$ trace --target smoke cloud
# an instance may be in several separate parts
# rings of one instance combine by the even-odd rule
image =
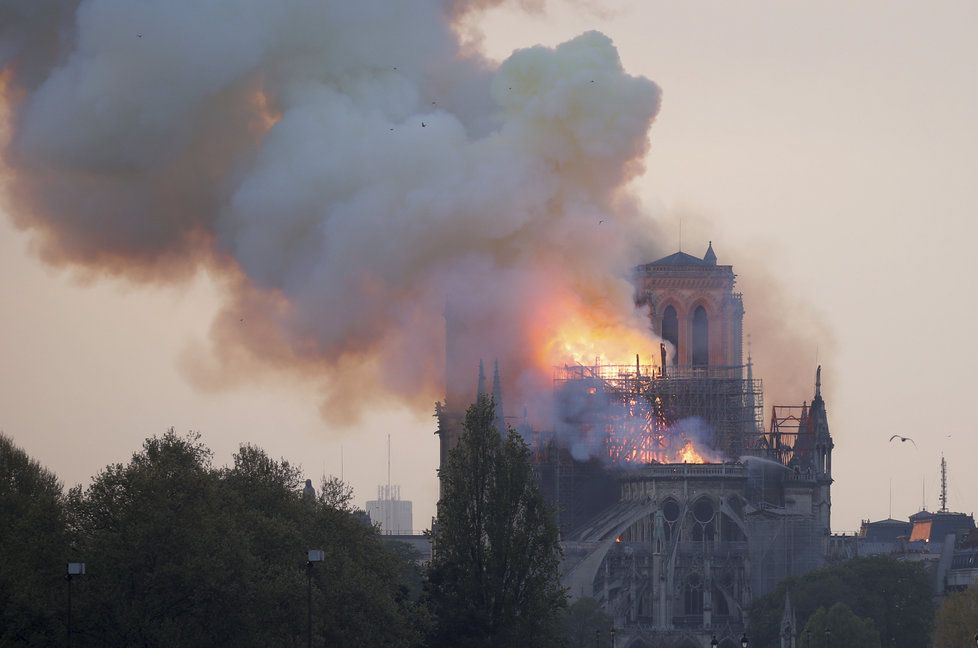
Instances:
[[[449,392],[474,381],[478,355],[498,357],[515,404],[549,386],[547,328],[585,313],[599,329],[647,329],[634,307],[629,271],[652,252],[653,225],[639,214],[625,186],[641,169],[661,93],[653,82],[625,74],[612,41],[594,31],[555,47],[521,49],[497,66],[463,44],[457,26],[494,2],[243,0],[234,3],[196,0],[4,0],[0,5],[0,87],[9,117],[3,149],[5,206],[18,226],[33,233],[42,257],[49,263],[146,282],[183,281],[203,268],[218,276],[227,301],[213,328],[213,348],[187,355],[184,364],[200,385],[216,385],[237,374],[279,366],[323,385],[323,414],[334,420],[353,420],[374,395],[426,408],[445,391],[445,315],[458,334],[452,366],[471,367],[471,376],[449,376]]]

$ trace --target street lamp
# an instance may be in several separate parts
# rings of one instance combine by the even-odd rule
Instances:
[[[80,576],[85,574],[85,563],[81,562],[68,562],[66,566],[66,576],[68,592],[67,617],[67,644],[70,648],[72,641],[71,610],[72,606],[72,592],[71,585],[73,576]]]
[[[307,553],[307,576],[308,580],[307,599],[307,628],[308,648],[312,648],[312,576],[314,564],[324,560],[324,551],[317,549],[310,549]]]
[[[611,643],[611,648],[615,648],[615,643],[616,631],[614,627],[615,626],[613,626],[610,631]]]
[[[711,648],[717,648],[718,645],[718,641],[715,635],[713,635],[710,644]]]
[[[748,648],[749,646],[749,640],[746,634],[743,634],[740,641],[742,648]]]

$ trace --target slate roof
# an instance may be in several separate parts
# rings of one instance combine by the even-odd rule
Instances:
[[[647,264],[654,267],[675,266],[706,266],[711,265],[702,259],[683,252],[677,252]]]

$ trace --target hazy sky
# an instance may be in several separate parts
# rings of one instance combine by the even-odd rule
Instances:
[[[972,512],[978,499],[978,473],[972,468],[978,440],[967,412],[976,392],[978,310],[975,212],[978,202],[978,2],[636,2],[550,2],[545,16],[498,8],[483,18],[484,48],[496,60],[534,43],[554,45],[592,28],[613,38],[628,72],[652,78],[663,90],[662,109],[652,131],[646,173],[635,185],[649,212],[673,231],[680,214],[685,222],[685,250],[700,254],[711,239],[721,262],[734,265],[745,293],[748,332],[763,306],[768,324],[754,334],[755,361],[769,393],[794,402],[810,399],[816,357],[798,368],[778,364],[783,355],[759,339],[771,321],[812,322],[795,336],[809,349],[819,348],[835,450],[833,530],[853,531],[861,518],[886,518],[891,479],[894,518],[918,511],[925,483],[927,507],[935,509],[941,452],[950,462],[950,508]],[[400,411],[379,412],[356,429],[336,429],[320,420],[315,390],[291,377],[264,374],[260,381],[217,393],[197,393],[178,368],[181,357],[203,343],[219,305],[216,286],[203,273],[188,285],[149,289],[46,269],[30,251],[30,238],[3,219],[0,234],[0,428],[70,484],[84,482],[108,462],[126,460],[145,437],[168,428],[200,430],[222,464],[240,442],[252,442],[303,465],[310,477],[339,472],[342,447],[345,477],[354,487],[361,506],[387,478],[386,435],[393,437],[392,479],[415,504],[415,527],[425,528],[435,508],[437,448],[432,417]],[[769,377],[797,374],[806,390],[789,394]],[[891,433],[912,436],[918,447],[886,443]]]

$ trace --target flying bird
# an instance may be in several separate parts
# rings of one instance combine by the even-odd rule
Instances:
[[[605,220],[601,219],[603,220],[599,220],[598,224],[600,225],[601,224],[605,222]]]
[[[916,444],[912,438],[902,436],[894,434],[889,440],[891,443],[895,439],[899,439],[903,443],[910,441],[916,449]]]
[[[423,121],[422,120],[421,125],[422,127],[426,127],[428,125]]]
[[[137,33],[137,36],[138,38],[142,38],[142,34],[141,33]]]

